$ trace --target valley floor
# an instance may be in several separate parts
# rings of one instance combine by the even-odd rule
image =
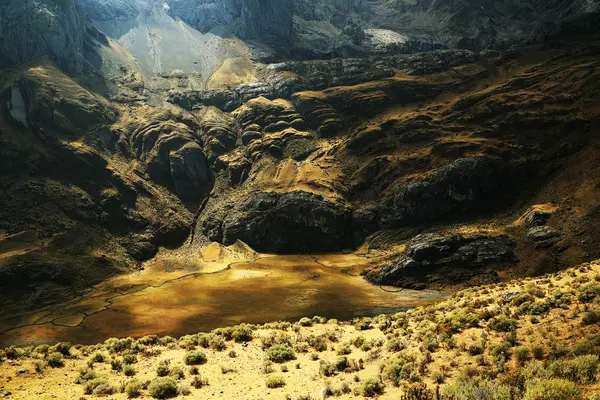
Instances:
[[[439,303],[404,312],[345,322],[318,317],[302,319],[296,323],[278,322],[257,326],[244,324],[179,338],[148,336],[138,339],[109,339],[105,343],[91,346],[61,344],[24,348],[9,347],[0,353],[0,395],[15,399],[89,399],[104,396],[114,399],[132,398],[245,399],[320,399],[326,396],[343,399],[378,396],[382,399],[399,399],[402,393],[408,393],[410,399],[432,399],[438,387],[440,397],[446,399],[598,399],[600,391],[599,375],[600,335],[600,262],[592,262],[552,275],[466,289]]]

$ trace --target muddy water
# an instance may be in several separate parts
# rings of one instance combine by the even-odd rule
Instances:
[[[436,301],[444,295],[440,293],[404,290],[392,292],[369,284],[359,275],[360,271],[368,267],[372,261],[363,256],[350,254],[319,256],[278,256],[256,255],[250,260],[217,261],[191,270],[179,269],[174,271],[171,264],[164,263],[139,273],[122,276],[97,286],[71,302],[39,310],[30,314],[11,317],[0,321],[0,345],[16,344],[23,345],[65,341],[84,344],[101,342],[110,337],[138,337],[149,334],[178,336],[246,322],[257,323],[279,320],[291,320],[306,316],[320,315],[328,318],[349,319],[353,317],[392,312]]]

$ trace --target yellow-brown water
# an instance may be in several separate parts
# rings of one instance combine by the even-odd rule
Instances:
[[[85,344],[100,342],[110,337],[138,337],[150,334],[178,336],[246,322],[257,323],[318,315],[331,318],[346,319],[354,317],[395,311],[436,301],[444,295],[435,292],[389,291],[369,284],[358,274],[372,263],[369,258],[357,254],[284,256],[262,255],[254,253],[224,255],[220,249],[205,252],[201,265],[183,266],[161,260],[154,262],[145,271],[118,277],[95,287],[69,303],[53,306],[25,315],[7,317],[0,321],[0,345],[16,344],[20,345],[66,341]]]

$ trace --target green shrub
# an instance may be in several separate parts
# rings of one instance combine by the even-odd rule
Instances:
[[[394,338],[387,342],[386,347],[388,351],[395,352],[399,352],[405,349],[406,345],[405,341],[399,338]]]
[[[352,348],[350,344],[349,343],[345,343],[338,347],[337,352],[338,355],[347,355],[352,353]]]
[[[142,395],[143,384],[136,380],[131,380],[133,381],[128,382],[125,387],[125,394],[126,392],[128,398],[136,398]]]
[[[279,388],[285,386],[285,381],[283,377],[281,376],[271,376],[267,378],[266,382],[266,386],[269,388]]]
[[[104,363],[106,359],[106,355],[100,352],[97,352],[92,355],[91,360],[93,362],[100,363]]]
[[[510,387],[495,381],[485,380],[478,381],[468,380],[463,380],[447,386],[443,390],[444,399],[445,398],[456,400],[512,400],[511,391]]]
[[[48,353],[58,352],[64,355],[64,356],[68,356],[70,353],[70,349],[72,348],[72,344],[69,342],[61,342],[49,348]]]
[[[160,377],[153,380],[148,387],[148,391],[151,396],[156,399],[165,399],[172,398],[176,397],[178,393],[177,389],[177,385],[176,381],[171,378],[165,377]]]
[[[517,364],[521,366],[528,362],[531,358],[531,354],[529,350],[529,349],[521,347],[522,348],[517,348],[514,353],[516,358]]]
[[[46,361],[50,367],[55,368],[60,368],[64,366],[64,358],[62,353],[58,352],[53,352],[49,354],[48,354],[46,358]]]
[[[336,375],[335,374],[337,370],[334,364],[330,362],[321,360],[319,364],[319,371],[320,375],[327,377],[332,377],[330,376]]]
[[[292,360],[296,358],[293,349],[287,344],[276,344],[267,349],[266,356],[268,360],[278,363],[281,363]]]
[[[586,325],[591,325],[600,323],[600,311],[589,311],[584,314],[582,322]]]
[[[169,363],[163,361],[159,363],[156,370],[157,376],[162,377],[168,376],[170,372],[170,370]]]
[[[494,318],[489,321],[489,326],[492,330],[500,332],[510,332],[516,328],[516,321],[512,319],[500,318]]]
[[[213,349],[217,351],[222,351],[226,349],[227,345],[224,338],[221,336],[212,336],[210,339],[209,345],[211,349]]]
[[[402,380],[408,380],[413,373],[415,369],[414,364],[406,361],[402,359],[396,359],[387,363],[383,366],[382,373],[383,378],[391,382],[396,386],[398,386]]]
[[[129,365],[136,364],[138,361],[137,357],[133,354],[127,354],[123,356],[123,360],[124,364]]]
[[[141,338],[138,341],[140,344],[148,346],[153,345],[155,345],[159,343],[159,337],[156,335],[149,335]]]
[[[373,377],[364,380],[361,389],[361,394],[365,397],[372,397],[383,394],[384,390],[384,386],[380,380],[380,379]]]
[[[203,387],[208,385],[208,380],[206,379],[201,378],[201,376],[200,375],[196,375],[192,378],[191,385],[191,386],[197,389],[199,389]]]
[[[200,351],[191,351],[186,353],[184,357],[184,361],[186,365],[199,365],[204,364],[208,361],[207,360],[206,354]]]
[[[135,375],[136,373],[135,368],[131,365],[126,365],[123,367],[123,371],[124,375],[130,377]]]
[[[76,379],[74,383],[77,384],[83,384],[89,381],[93,380],[97,378],[97,374],[91,369],[84,369],[79,371],[79,375]]]
[[[523,400],[578,400],[582,399],[581,392],[573,382],[561,379],[539,379],[528,382]]]
[[[536,360],[543,360],[545,355],[543,346],[535,345],[531,348],[531,352],[533,356]]]
[[[600,286],[590,282],[583,285],[579,288],[578,299],[583,302],[592,302],[595,298],[600,297]]]
[[[237,326],[236,326],[233,331],[233,339],[237,342],[248,342],[252,340],[253,336],[253,330],[251,325],[247,324],[242,324]]]
[[[123,363],[121,359],[112,359],[110,363],[112,371],[122,371],[123,367]]]
[[[300,326],[307,327],[309,327],[313,325],[313,321],[309,318],[305,317],[299,320],[301,321],[298,322]]]
[[[580,383],[591,383],[596,381],[596,374],[598,370],[598,356],[592,355],[586,355],[582,356],[579,356],[569,360],[557,360],[549,365],[548,369],[553,377],[567,379],[573,382]]]
[[[107,395],[114,394],[116,390],[108,384],[106,380],[101,378],[96,378],[86,383],[84,387],[84,393],[90,395],[90,394],[99,395]]]

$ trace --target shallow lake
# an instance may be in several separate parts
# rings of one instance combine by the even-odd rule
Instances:
[[[437,301],[445,295],[439,292],[402,290],[373,286],[360,276],[360,272],[371,265],[372,259],[364,255],[355,254],[283,256],[252,254],[225,256],[220,254],[211,261],[187,268],[172,262],[157,261],[143,271],[120,276],[98,285],[72,301],[52,306],[26,314],[8,317],[0,321],[0,345],[25,345],[63,341],[84,344],[101,342],[111,337],[138,337],[150,334],[178,336],[246,322],[259,323],[281,320],[293,320],[305,316],[323,316],[328,318],[347,319],[397,311]]]

